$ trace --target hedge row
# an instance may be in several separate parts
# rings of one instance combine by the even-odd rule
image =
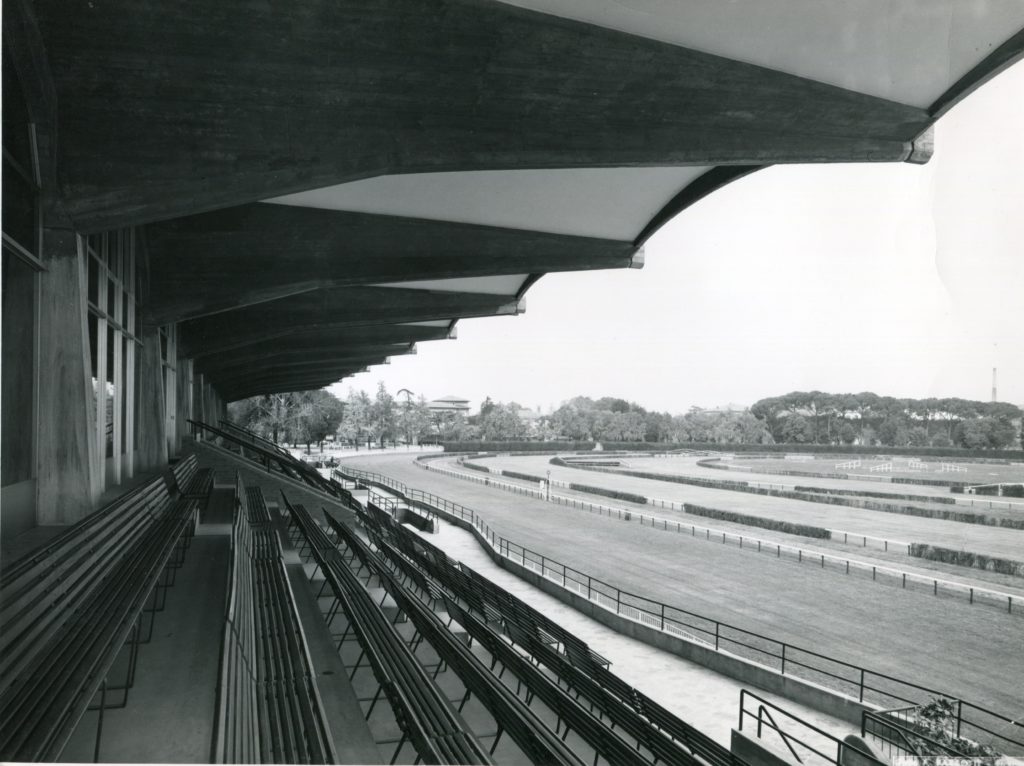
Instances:
[[[574,463],[568,463],[568,467],[581,467],[582,469],[628,476],[638,478],[650,479],[709,488],[745,491],[751,489],[748,483],[744,481],[718,480],[641,471],[626,469],[618,470],[607,470],[603,471],[597,467],[584,466]]]
[[[831,534],[829,530],[814,526],[798,524],[767,518],[742,514],[689,504],[683,506],[686,513],[710,518],[802,536],[823,539],[831,539]]]
[[[791,469],[767,468],[758,468],[756,469],[749,469],[761,474],[806,477],[814,478],[849,479],[850,475],[846,473],[837,473]],[[968,482],[954,480],[932,479],[921,477],[892,477],[887,475],[883,477],[890,483],[897,484],[911,484],[933,486],[950,487],[952,492],[956,492],[958,488],[969,486]],[[710,459],[698,461],[698,465],[708,468],[720,470],[745,470],[745,466],[739,466],[722,463],[719,458],[710,458]]]
[[[1024,577],[1024,562],[988,556],[980,554],[917,543],[911,543],[910,548],[910,555],[915,557],[1010,575]]]
[[[573,483],[568,486],[573,490],[612,498],[640,504],[647,504],[648,500],[645,496],[603,488]]]
[[[771,489],[751,486],[745,482],[705,479],[626,470],[612,470],[589,467],[581,470],[620,474],[640,478],[655,479],[710,488],[744,492],[759,495],[857,508],[868,510],[976,524],[999,526],[1007,528],[1024,529],[1024,519],[996,517],[980,514],[871,501],[831,493],[817,494],[805,491]],[[556,458],[549,462],[555,463]],[[564,461],[558,464],[566,465]]]
[[[508,477],[509,477],[538,483],[545,480],[541,477],[513,471],[503,470],[502,475]]]
[[[476,471],[487,473],[491,472],[488,467],[466,461],[460,463],[461,467]]]
[[[961,488],[971,485],[967,482],[953,480],[920,478],[891,477],[891,483],[896,484],[914,484],[930,486],[950,487],[952,492],[952,488]]]
[[[990,485],[975,486],[972,493],[981,496],[1024,497],[1024,484],[988,484]]]
[[[848,496],[856,496],[895,500],[903,500],[923,502],[932,502],[942,504],[955,504],[955,499],[950,497],[906,494],[870,491],[839,489],[796,485],[793,490],[802,492],[819,493]]]
[[[592,441],[586,442],[564,441],[539,441],[535,442],[511,441],[507,442],[497,441],[473,441],[471,442],[446,442],[442,443],[445,452],[512,452],[516,451],[529,453],[536,452],[557,452],[592,451],[595,445]]]
[[[728,471],[746,470],[760,474],[817,478],[845,479],[849,478],[847,474],[815,471],[804,471],[796,469],[766,468],[752,468],[740,465],[733,465],[722,462],[720,458],[710,458],[696,462],[699,466],[712,469]]]
[[[946,457],[1015,460],[1024,459],[1024,450],[992,450],[928,447],[902,447],[850,445],[782,444],[726,444],[702,442],[680,443],[650,442],[601,442],[604,450],[616,450],[668,452],[680,450],[703,450],[737,452],[826,454],[847,455],[906,455],[918,457]],[[593,450],[595,441],[507,441],[480,441],[476,442],[443,442],[445,452],[499,451],[548,452]]]

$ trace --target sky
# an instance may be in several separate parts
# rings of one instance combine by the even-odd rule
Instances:
[[[429,399],[452,394],[469,399],[474,410],[486,396],[547,412],[573,396],[616,396],[653,410],[681,413],[693,406],[745,405],[794,390],[867,391],[898,397],[956,397],[990,400],[993,367],[998,368],[998,399],[1024,406],[1024,118],[1024,65],[1022,61],[999,75],[962,101],[937,123],[934,157],[924,166],[901,163],[774,166],[733,183],[679,214],[646,244],[644,269],[548,274],[529,290],[523,316],[460,320],[457,339],[419,343],[417,355],[398,357],[330,387],[341,397],[351,388],[373,392],[381,380],[392,393],[404,387]]]

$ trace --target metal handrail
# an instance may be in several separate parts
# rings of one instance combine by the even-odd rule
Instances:
[[[294,456],[275,442],[259,435],[249,429],[244,428],[227,420],[222,419],[218,421],[219,426],[242,433],[256,444],[263,444],[267,449],[271,449],[290,459],[294,459]]]
[[[275,464],[282,473],[289,475],[289,470],[311,487],[332,496],[337,496],[335,489],[327,480],[314,469],[299,461],[289,454],[285,455],[273,450],[268,449],[249,441],[218,427],[188,418],[187,422],[191,427],[193,434],[200,430],[207,432],[238,445],[245,450],[249,450],[256,453],[262,458],[259,462],[263,464],[267,471],[271,473],[271,463]]]
[[[813,724],[758,695],[746,689],[741,689],[739,712],[739,730],[743,732],[743,727],[746,717],[756,718],[757,724],[757,739],[761,738],[762,726],[766,725],[778,733],[798,762],[804,763],[792,746],[791,741],[829,762],[838,766],[843,763],[843,750],[850,750],[865,759],[880,766],[885,766],[885,763],[870,752],[852,744],[843,741]],[[835,754],[831,755],[810,744],[803,738],[784,732],[772,715],[771,710],[776,711],[787,719],[810,731],[835,745]],[[757,714],[747,710],[746,701],[748,697],[758,701]],[[766,717],[769,723],[763,723]]]
[[[570,582],[578,586],[570,589],[610,610],[671,634],[689,636],[721,651],[725,643],[775,660],[777,672],[796,676],[807,675],[793,672],[794,667],[813,671],[813,675],[832,678],[856,689],[858,701],[865,702],[868,693],[877,693],[879,700],[914,705],[935,697],[956,698],[951,695],[771,638],[757,633],[627,591],[526,548],[496,533],[473,509],[411,488],[390,477],[345,466],[343,470],[335,469],[334,473],[342,477],[370,480],[386,485],[408,497],[418,496],[435,498],[439,503],[428,501],[441,513],[448,513],[472,525],[500,555],[540,570],[543,576],[554,575],[567,590]],[[1024,724],[972,703],[960,700],[959,710],[974,710],[1024,730]],[[815,658],[852,672],[847,677],[807,663],[804,658]],[[1016,740],[963,718],[965,723],[1008,742],[1021,744]],[[901,694],[875,686],[871,683],[890,682],[901,686]],[[676,615],[694,618],[710,627],[703,627],[678,619]],[[755,639],[766,643],[768,647],[758,645],[740,638]],[[686,629],[705,635],[707,639],[689,634]],[[917,699],[900,695],[915,694]]]
[[[758,706],[757,719],[757,737],[761,740],[763,718],[767,718],[773,728],[780,736],[786,746],[798,763],[804,763],[790,742],[791,736],[782,731],[767,708],[763,704]],[[741,729],[742,727],[742,714],[741,716]]]
[[[913,755],[923,755],[914,740],[926,742],[934,749],[946,755],[967,758],[966,754],[921,732],[909,721],[905,722],[888,716],[889,714],[917,709],[921,706],[913,706],[894,710],[882,711],[862,711],[861,737],[870,734],[884,741]],[[888,737],[888,732],[884,733],[876,729],[869,729],[868,722],[874,722],[890,732],[894,732],[899,736],[900,742],[894,742]],[[959,729],[960,720],[958,715],[957,728]],[[988,732],[997,735],[993,732]]]

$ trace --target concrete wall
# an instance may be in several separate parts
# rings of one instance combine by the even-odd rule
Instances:
[[[730,748],[732,753],[742,759],[751,766],[797,766],[797,761],[788,753],[768,746],[765,742],[733,728]],[[765,733],[779,740],[779,735],[773,730],[768,729]]]
[[[47,272],[40,275],[39,348],[39,396],[37,430],[37,474],[36,523],[43,525],[74,523],[92,511],[100,493],[101,460],[91,435],[94,408],[89,351],[85,274],[77,254],[76,236],[70,229],[44,228],[43,249],[47,256]]]
[[[616,631],[704,666],[721,674],[762,690],[771,692],[859,726],[862,711],[873,708],[836,692],[790,676],[781,674],[775,670],[670,634],[611,612],[582,596],[567,590],[535,571],[501,556],[486,543],[480,533],[467,522],[437,509],[438,515],[473,533],[482,544],[483,548],[496,564],[577,610]]]
[[[36,526],[35,514],[36,482],[33,478],[21,482],[2,487],[0,491],[0,507],[2,511],[0,515],[0,537],[10,539]]]
[[[177,363],[177,391],[176,402],[177,406],[176,421],[176,430],[172,451],[175,456],[181,452],[183,440],[188,437],[189,431],[188,420],[193,417],[189,404],[191,389],[190,379],[192,374],[192,361],[184,358],[179,355]]]
[[[138,350],[139,364],[139,389],[136,393],[138,404],[138,416],[139,420],[136,470],[145,471],[166,464],[168,460],[163,385],[163,372],[160,341],[158,327],[144,324],[138,333],[143,346]]]

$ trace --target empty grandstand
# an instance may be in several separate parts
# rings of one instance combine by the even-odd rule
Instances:
[[[814,499],[758,495],[752,512],[692,520],[692,557],[654,551],[687,536],[630,540],[687,509],[667,496],[654,514],[641,510],[649,496],[604,483],[649,480],[595,471],[563,482],[562,471],[623,468],[614,457],[543,465],[545,488],[513,471],[472,476],[446,456],[430,471],[405,454],[386,464],[352,464],[330,476],[226,416],[229,401],[318,389],[429,342],[454,340],[459,319],[522,314],[527,290],[546,273],[643,267],[643,245],[664,223],[729,183],[778,163],[927,162],[937,119],[1024,52],[1024,11],[1009,1],[974,14],[952,0],[899,12],[899,47],[875,44],[895,12],[876,4],[778,2],[767,18],[759,1],[616,4],[490,0],[137,3],[9,0],[3,3],[2,558],[0,562],[0,759],[17,762],[582,764],[715,766],[890,763],[894,755],[1022,754],[1021,711],[1010,692],[1019,659],[996,666],[978,647],[962,656],[972,678],[890,670],[912,653],[892,635],[872,659],[837,657],[830,633],[799,603],[807,572],[784,560],[783,547],[826,570],[868,553],[839,549],[838,530],[876,555],[917,555],[871,569],[903,573],[903,586],[873,591],[885,603],[881,626],[939,603],[993,629],[992,647],[1012,645],[1022,612],[1012,571],[1016,508],[1003,490],[986,512],[923,496],[930,534],[904,540],[907,519],[877,507],[896,499],[793,488]],[[685,568],[746,574],[783,596],[754,608],[729,576],[700,586],[700,608],[675,601]],[[820,548],[777,537],[781,502],[800,504],[798,527],[822,529]],[[714,557],[777,545],[778,556],[707,565],[714,525],[726,525]],[[950,547],[948,524],[971,525],[972,561]],[[927,558],[938,570],[917,593],[905,573]],[[641,585],[617,580],[598,566],[625,558]],[[809,519],[826,505],[849,516],[851,529]],[[438,414],[465,413],[468,401],[451,395],[430,405]],[[969,645],[956,626],[936,646]],[[875,489],[899,472],[874,466]],[[762,628],[733,617],[741,606]]]

